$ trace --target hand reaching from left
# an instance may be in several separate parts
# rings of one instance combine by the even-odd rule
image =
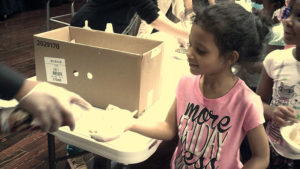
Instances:
[[[10,133],[23,131],[25,130],[34,129],[31,125],[32,120],[32,116],[29,114],[25,112],[20,109],[16,109],[15,107],[10,107],[8,108],[4,108],[0,109],[0,134],[6,134]]]
[[[52,132],[56,131],[60,126],[65,125],[69,126],[72,131],[75,126],[75,122],[73,117],[71,105],[73,104],[77,104],[86,109],[90,109],[91,105],[86,101],[78,95],[61,87],[54,86],[48,83],[43,82],[39,83],[24,96],[20,99],[18,107],[22,109],[31,114],[36,121],[38,121],[38,124],[42,130],[42,131],[47,132],[49,131]]]

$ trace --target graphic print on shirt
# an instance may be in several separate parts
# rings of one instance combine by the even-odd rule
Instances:
[[[294,90],[295,93],[293,98],[291,98],[290,104],[292,107],[297,113],[297,119],[299,119],[300,121],[300,82],[298,82],[295,87]]]
[[[176,157],[175,163],[176,169],[196,168],[199,169],[216,169],[220,166],[216,166],[216,162],[220,159],[220,154],[223,146],[229,133],[229,129],[231,128],[229,116],[221,116],[214,114],[214,112],[210,110],[205,107],[191,103],[189,103],[186,108],[185,112],[180,118],[178,129],[180,142],[182,146],[180,151],[180,155]]]
[[[289,105],[290,98],[291,99],[294,95],[294,91],[295,85],[289,85],[285,84],[282,82],[281,81],[280,85],[277,90],[278,98],[275,100],[277,100],[276,105]]]
[[[291,100],[294,96],[295,94],[294,89],[295,85],[288,85],[281,81],[279,86],[277,87],[276,92],[277,93],[274,97],[272,103],[270,104],[276,106],[283,105],[288,106]],[[283,141],[280,133],[280,129],[274,122],[270,122],[272,123],[268,126],[268,130],[267,131],[270,137],[269,137],[273,143],[280,144],[282,144]]]
[[[297,118],[300,118],[300,95],[297,95],[296,91],[300,91],[298,89],[300,88],[300,84],[299,82],[295,83],[292,83],[288,81],[287,77],[285,77],[281,74],[282,70],[284,67],[284,63],[282,63],[276,79],[277,79],[274,83],[275,88],[272,101],[270,105],[273,106],[281,106],[279,105],[289,106],[295,109],[297,113]],[[269,136],[269,138],[272,144],[277,144],[281,145],[283,144],[283,140],[280,133],[280,128],[275,124],[276,123],[271,121],[268,123],[270,123],[267,127],[267,132]]]
[[[297,119],[300,119],[300,95],[295,95],[291,100],[290,104],[291,104],[293,109],[297,112]]]

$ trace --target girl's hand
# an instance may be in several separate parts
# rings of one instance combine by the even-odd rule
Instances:
[[[288,125],[292,125],[294,123],[299,122],[299,121],[296,117],[297,114],[295,110],[287,106],[278,106],[273,109],[272,117],[271,117],[273,122],[274,121],[279,127],[283,127]]]
[[[134,120],[133,115],[136,113],[133,113],[127,110],[118,108],[118,107],[111,105],[109,105],[106,110],[104,114],[103,114],[98,117],[92,117],[96,119],[94,120],[90,119],[90,126],[89,133],[91,137],[97,141],[101,142],[110,141],[120,137],[120,136],[132,126]]]
[[[116,106],[109,104],[106,109],[106,111],[111,111],[111,113],[109,114],[113,115],[111,116],[116,118],[118,122],[116,123],[121,124],[119,123],[123,124],[124,131],[126,131],[130,129],[133,124],[135,120],[136,119],[132,117],[135,116],[138,111],[137,110],[133,112],[130,111],[125,109],[122,109]]]

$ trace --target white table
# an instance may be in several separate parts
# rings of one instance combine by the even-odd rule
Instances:
[[[155,152],[161,141],[144,136],[130,131],[125,132],[120,138],[107,142],[98,142],[90,138],[89,134],[84,134],[74,131],[70,131],[68,127],[60,127],[58,131],[48,134],[49,169],[54,169],[56,160],[55,153],[55,142],[54,137],[56,137],[63,142],[69,144],[76,146],[82,149],[96,154],[111,160],[127,165],[141,162],[147,159]],[[166,39],[164,51],[165,52],[162,65],[162,90],[160,99],[146,110],[140,118],[143,118],[151,120],[162,120],[165,118],[169,108],[173,102],[178,81],[181,76],[189,73],[189,68],[184,54],[175,53],[175,49],[178,48],[177,40],[170,36],[162,33],[156,33],[150,38],[160,40]],[[59,159],[65,159],[64,157]]]

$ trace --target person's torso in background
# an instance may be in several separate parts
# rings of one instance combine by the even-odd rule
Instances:
[[[294,109],[297,113],[297,118],[300,118],[300,75],[299,77],[300,71],[300,63],[294,57],[292,53],[294,47],[286,50],[277,50],[271,53],[267,56],[264,64],[269,76],[273,79],[272,99],[270,105],[273,106],[277,106],[281,105],[288,106]],[[269,137],[270,142],[278,153],[288,158],[292,158],[294,154],[290,151],[288,147],[285,146],[283,139],[280,133],[280,129],[274,122],[270,121],[267,126],[266,130]]]

